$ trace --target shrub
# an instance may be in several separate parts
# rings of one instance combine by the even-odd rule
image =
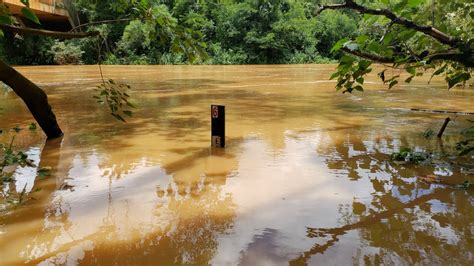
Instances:
[[[50,52],[53,56],[53,60],[55,64],[61,65],[78,64],[82,64],[82,56],[83,52],[80,47],[73,42],[69,41],[64,42],[56,41],[54,45],[51,48]]]
[[[221,64],[225,65],[236,64],[242,64],[246,63],[248,58],[246,54],[243,50],[239,48],[233,49],[223,49],[219,43],[214,43],[209,46],[209,52],[210,58],[204,63],[209,64]]]

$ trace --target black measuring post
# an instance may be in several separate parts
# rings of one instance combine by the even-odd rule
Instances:
[[[211,105],[211,146],[214,147],[224,148],[225,146],[225,106],[217,105]]]

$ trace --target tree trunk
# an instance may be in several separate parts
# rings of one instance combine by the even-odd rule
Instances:
[[[13,90],[24,102],[37,122],[45,133],[48,139],[56,138],[62,136],[63,134],[58,124],[55,116],[50,105],[49,105],[47,96],[44,91],[14,69],[0,60],[0,80],[12,88]]]

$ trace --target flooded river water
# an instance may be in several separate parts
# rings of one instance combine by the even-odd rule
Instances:
[[[316,265],[381,264],[470,265],[474,258],[474,189],[458,189],[454,186],[466,180],[474,182],[472,172],[473,156],[461,160],[462,166],[440,162],[436,165],[397,165],[390,160],[390,154],[405,146],[413,149],[455,153],[454,144],[462,138],[459,133],[474,117],[409,111],[413,108],[474,112],[474,90],[458,88],[448,91],[442,81],[418,81],[389,90],[373,76],[364,93],[344,94],[336,93],[334,81],[327,80],[335,66],[326,65],[290,66],[104,66],[105,77],[131,84],[133,101],[138,107],[127,123],[118,122],[92,98],[94,86],[101,82],[97,66],[45,67],[21,67],[17,69],[45,89],[65,135],[62,139],[46,142],[41,130],[31,131],[26,128],[33,120],[21,101],[14,94],[0,90],[0,141],[5,144],[16,134],[15,147],[25,151],[38,167],[51,167],[51,177],[36,177],[36,167],[18,168],[15,182],[3,185],[2,192],[40,189],[24,205],[0,211],[0,264],[166,265]],[[210,104],[226,104],[227,128],[227,149],[210,149]],[[423,133],[428,127],[438,131],[447,115],[453,119],[441,140],[424,138]],[[443,182],[430,184],[421,177],[436,174]],[[8,129],[18,125],[26,129],[16,133]]]

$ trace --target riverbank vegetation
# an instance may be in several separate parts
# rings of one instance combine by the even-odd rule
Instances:
[[[1,43],[0,54],[9,55],[2,57],[13,65],[50,64],[94,64],[98,62],[100,49],[102,63],[111,64],[180,64],[188,62],[184,53],[162,38],[154,39],[156,29],[153,24],[136,16],[138,5],[147,5],[148,10],[151,6],[162,18],[166,18],[186,28],[194,30],[199,36],[195,36],[207,44],[205,49],[209,57],[194,62],[206,64],[276,64],[299,63],[318,63],[331,62],[336,56],[329,51],[340,38],[356,36],[360,19],[352,11],[342,12],[332,11],[316,16],[315,12],[321,1],[287,1],[283,0],[265,1],[246,0],[242,1],[216,1],[212,0],[194,1],[183,0],[173,1],[140,1],[144,3],[130,4],[114,1],[77,0],[75,5],[82,22],[115,21],[114,23],[94,24],[87,27],[81,27],[80,30],[99,30],[104,38],[103,42],[92,39],[70,40],[66,41],[34,36],[20,36],[7,33]]]

